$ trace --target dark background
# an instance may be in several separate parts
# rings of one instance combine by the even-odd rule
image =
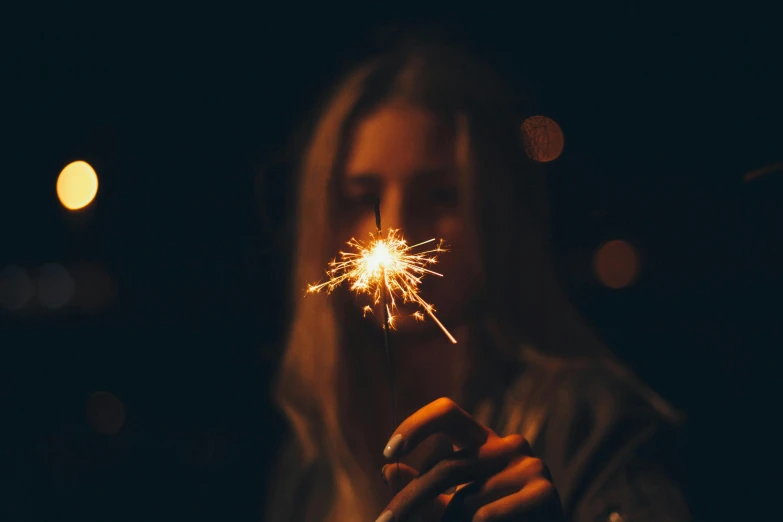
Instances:
[[[611,347],[652,386],[689,416],[686,487],[698,518],[723,519],[731,505],[747,510],[738,497],[719,492],[741,467],[750,491],[754,476],[743,463],[766,457],[759,436],[774,387],[772,349],[779,346],[776,295],[781,282],[781,170],[745,182],[747,173],[783,161],[780,121],[780,39],[772,30],[772,13],[691,9],[515,7],[513,12],[377,12],[208,8],[161,11],[38,8],[33,13],[9,13],[4,22],[0,266],[22,266],[34,280],[45,263],[60,263],[70,271],[86,265],[75,285],[96,285],[98,269],[109,275],[108,298],[88,311],[71,304],[53,311],[31,300],[22,310],[0,310],[0,376],[2,381],[0,520],[259,520],[268,467],[283,430],[267,392],[285,331],[291,176],[286,145],[338,73],[412,22],[444,21],[493,61],[513,83],[526,88],[565,132],[566,148],[549,173],[557,259],[569,293]],[[631,241],[643,256],[640,280],[619,292],[601,287],[590,274],[591,253],[610,238]],[[101,181],[97,198],[87,210],[73,214],[60,207],[54,188],[59,170],[77,158],[92,163]],[[95,391],[112,392],[125,406],[124,426],[116,435],[99,434],[89,421],[112,415],[112,407],[86,407]]]

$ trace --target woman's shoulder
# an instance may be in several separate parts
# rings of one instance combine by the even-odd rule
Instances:
[[[641,416],[650,417],[662,423],[678,426],[684,422],[685,416],[633,373],[628,367],[608,357],[567,357],[548,355],[527,347],[521,351],[524,370],[510,390],[512,401],[514,395],[532,387],[537,389],[540,400],[556,405],[559,409],[576,412],[581,408],[604,411],[606,416]]]
[[[520,352],[521,360],[520,371],[507,388],[500,401],[486,407],[480,414],[480,418],[499,433],[522,433],[532,444],[549,433],[570,433],[572,437],[582,438],[587,430],[596,438],[632,426],[642,430],[654,427],[658,431],[669,431],[684,424],[685,416],[625,367],[612,359],[595,357],[565,357],[546,354],[527,348]]]
[[[527,349],[523,355],[525,369],[507,393],[504,408],[506,412],[504,431],[524,434],[531,443],[534,452],[547,463],[565,505],[572,506],[590,485],[601,481],[600,477],[622,467],[634,455],[662,455],[679,446],[684,415],[667,402],[625,367],[614,360],[598,358],[570,358],[551,356]]]

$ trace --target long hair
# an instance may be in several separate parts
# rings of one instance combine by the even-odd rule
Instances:
[[[499,340],[494,347],[512,358],[518,346],[532,346],[545,353],[572,356],[606,355],[603,347],[558,287],[546,241],[547,208],[543,174],[539,166],[525,155],[520,123],[532,113],[530,106],[499,81],[492,70],[470,54],[443,44],[407,45],[355,68],[338,86],[324,106],[299,165],[299,183],[293,275],[293,319],[276,386],[276,398],[293,430],[300,449],[303,467],[316,461],[324,462],[333,483],[331,519],[370,518],[374,513],[362,511],[362,500],[366,494],[358,480],[359,473],[340,427],[340,404],[337,387],[341,353],[341,309],[336,300],[315,296],[302,298],[307,283],[319,281],[336,245],[346,238],[335,238],[329,223],[335,222],[336,188],[352,129],[360,118],[385,101],[400,100],[427,109],[452,123],[457,133],[457,151],[464,194],[469,195],[463,209],[479,247],[480,264],[483,268],[483,292],[480,298],[481,323],[489,326]]]

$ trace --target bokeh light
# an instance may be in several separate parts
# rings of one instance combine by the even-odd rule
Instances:
[[[539,115],[526,118],[522,124],[522,137],[527,155],[533,160],[541,163],[554,161],[561,155],[564,147],[564,136],[561,128],[555,121],[548,117]]]
[[[613,240],[603,244],[595,253],[593,266],[596,276],[601,283],[609,288],[618,289],[624,288],[634,283],[639,275],[639,256],[632,244],[622,240]]]
[[[98,178],[96,173],[92,167],[85,161],[74,161],[66,166],[60,173],[57,180],[56,189],[59,200],[64,207],[70,210],[78,210],[83,208],[90,204],[94,199],[98,190]]]
[[[61,265],[55,263],[51,263],[42,266],[38,276],[38,298],[41,304],[47,308],[56,309],[63,307],[70,301],[74,294],[75,286],[73,279],[67,270]]]
[[[32,281],[24,269],[13,265],[9,265],[0,272],[0,307],[10,311],[16,311],[25,307],[34,295],[34,286]]]
[[[113,435],[118,433],[125,423],[126,415],[125,407],[121,400],[111,393],[103,391],[99,391],[92,394],[89,398],[86,405],[86,415],[89,423],[98,433],[102,434]]]
[[[758,169],[749,172],[744,175],[743,179],[745,183],[772,173],[778,173],[783,172],[783,162],[779,162],[774,164],[768,165]]]
[[[94,312],[103,310],[112,305],[116,298],[117,292],[117,284],[114,278],[103,265],[95,262],[81,263],[70,268],[76,285],[72,304],[76,307],[89,312]]]

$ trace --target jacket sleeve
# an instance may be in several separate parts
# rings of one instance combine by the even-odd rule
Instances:
[[[548,392],[551,402],[550,411],[533,449],[548,466],[561,498],[567,519],[573,522],[683,522],[690,520],[688,507],[676,479],[681,461],[681,419],[675,418],[668,409],[658,406],[659,398],[636,381],[602,370],[597,372],[583,371],[563,375]]]
[[[583,497],[575,507],[572,519],[577,522],[684,522],[691,519],[688,507],[681,490],[667,471],[658,463],[634,452],[612,469],[596,484],[592,491]]]

